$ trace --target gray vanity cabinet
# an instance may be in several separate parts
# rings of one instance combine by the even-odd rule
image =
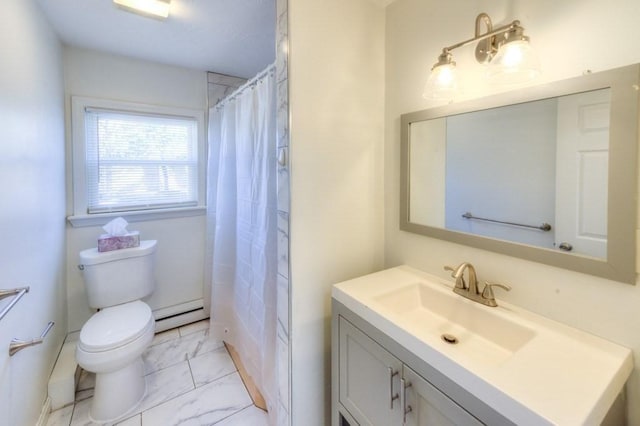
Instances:
[[[338,315],[336,320],[338,331],[334,333],[334,341],[338,341],[338,348],[333,348],[337,355],[337,381],[334,386],[338,401],[334,405],[334,426],[377,426],[406,425],[415,426],[482,425],[479,421],[395,356],[342,316]]]
[[[399,377],[402,371],[402,363],[387,351],[343,318],[340,318],[339,329],[340,342],[339,349],[339,357],[341,376],[339,384],[340,401],[345,407],[357,420],[361,426],[367,426],[399,424],[400,413],[399,406],[400,402],[399,389],[400,382]]]

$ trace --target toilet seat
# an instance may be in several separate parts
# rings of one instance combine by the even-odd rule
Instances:
[[[148,305],[138,300],[131,302],[103,309],[92,316],[82,328],[78,343],[78,348],[86,352],[100,352],[112,350],[134,341],[145,334],[149,328],[155,325],[151,309]]]

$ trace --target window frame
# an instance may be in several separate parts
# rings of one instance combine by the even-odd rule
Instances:
[[[73,214],[67,218],[73,227],[102,225],[112,218],[120,216],[131,222],[200,215],[206,214],[205,199],[206,162],[205,125],[205,114],[204,110],[146,104],[77,96],[72,96],[71,101],[72,159],[72,172]],[[85,111],[92,108],[110,110],[123,113],[172,116],[183,118],[192,118],[196,121],[197,137],[197,206],[160,208],[140,210],[129,210],[116,212],[88,213],[87,204],[86,138]]]

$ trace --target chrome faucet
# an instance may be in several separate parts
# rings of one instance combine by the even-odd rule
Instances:
[[[485,282],[482,292],[479,291],[477,277],[475,269],[471,263],[464,262],[455,268],[448,266],[443,267],[447,271],[451,271],[451,276],[456,279],[453,291],[457,294],[469,299],[487,306],[493,307],[497,306],[492,287],[499,287],[509,291],[511,287],[504,284]],[[468,272],[468,286],[464,279],[464,274],[465,268]]]

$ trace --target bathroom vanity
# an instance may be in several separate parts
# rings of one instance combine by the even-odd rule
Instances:
[[[332,426],[379,425],[503,425],[520,424],[593,425],[602,424],[633,369],[632,354],[628,349],[500,301],[497,307],[485,306],[457,295],[452,290],[453,283],[406,266],[401,266],[340,283],[333,287],[332,313]]]

